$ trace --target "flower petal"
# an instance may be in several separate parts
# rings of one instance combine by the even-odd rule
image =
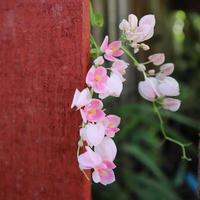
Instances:
[[[155,16],[151,14],[147,15],[146,15],[141,18],[139,22],[139,26],[148,24],[149,25],[152,27],[156,26],[155,25]]]
[[[129,21],[130,28],[132,31],[136,29],[138,23],[138,19],[136,15],[132,14],[131,13],[128,17],[128,21]]]
[[[105,36],[105,37],[101,46],[100,49],[102,52],[105,52],[108,47],[108,36]]]
[[[165,77],[163,81],[160,81],[162,82],[158,85],[158,89],[161,95],[162,94],[164,96],[178,96],[179,94],[179,85],[178,83],[174,78],[170,77],[166,76],[168,77]]]
[[[104,137],[105,133],[105,129],[103,125],[99,123],[95,124],[91,124],[89,123],[86,127],[86,132],[88,143],[93,145],[95,146],[99,145],[102,141]]]
[[[112,162],[115,158],[117,151],[117,150],[116,146],[114,142],[111,138],[107,137],[105,137],[99,145],[95,147],[95,152],[96,152],[101,156],[103,160],[111,161]]]

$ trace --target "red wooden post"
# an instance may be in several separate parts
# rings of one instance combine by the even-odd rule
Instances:
[[[76,152],[78,137],[78,127],[80,124],[80,118],[78,112],[71,111],[70,106],[73,94],[76,87],[84,86],[85,73],[87,69],[89,46],[89,0],[1,0],[0,3],[0,200],[90,200],[90,184],[80,172],[78,168],[76,157]]]

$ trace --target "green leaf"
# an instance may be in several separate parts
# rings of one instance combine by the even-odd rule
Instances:
[[[148,155],[143,151],[145,150],[143,150],[137,146],[130,145],[128,144],[124,144],[126,145],[122,146],[123,150],[128,153],[129,153],[142,163],[144,165],[148,168],[148,170],[152,172],[156,177],[162,180],[166,180],[166,178],[165,176],[159,168],[159,166],[154,162],[153,158]]]
[[[104,23],[104,20],[102,15],[98,13],[95,13],[94,9],[93,8],[91,2],[90,5],[90,17],[91,25],[93,26],[102,27]]]

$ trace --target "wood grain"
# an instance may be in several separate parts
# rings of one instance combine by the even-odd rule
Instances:
[[[87,68],[89,47],[89,0],[2,0],[0,3],[0,200],[90,200],[90,184],[79,171],[76,158],[76,151],[78,136],[78,129],[80,122],[79,112],[71,111],[70,106],[75,87],[84,88],[84,79]]]

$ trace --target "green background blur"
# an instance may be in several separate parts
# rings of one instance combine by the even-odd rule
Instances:
[[[198,147],[200,127],[200,1],[196,0],[186,1],[170,0],[93,0],[94,11],[104,16],[104,23],[102,27],[93,27],[92,32],[100,45],[104,36],[108,34],[112,40],[119,38],[118,24],[123,18],[127,18],[128,14],[132,13],[136,14],[139,18],[146,14],[155,14],[156,18],[156,25],[154,37],[147,41],[151,48],[148,52],[141,52],[135,56],[141,61],[145,61],[150,54],[161,52],[165,53],[166,57],[166,62],[175,62],[175,71],[172,76],[177,79],[180,84],[182,105],[179,111],[175,113],[162,111],[162,115],[165,121],[165,127],[169,135],[185,143],[192,142],[191,146],[187,148],[187,154],[193,158],[191,162],[181,161],[181,149],[176,145],[172,143],[164,141],[160,131],[159,122],[153,111],[151,103],[144,100],[139,95],[137,89],[137,83],[142,78],[138,72],[130,65],[126,76],[127,80],[124,85],[124,90],[120,99],[113,98],[109,98],[104,101],[108,113],[118,114],[122,118],[122,122],[120,126],[121,131],[116,135],[115,139],[118,149],[118,154],[115,162],[117,166],[116,173],[116,182],[106,187],[99,184],[93,184],[93,199],[96,200],[185,200],[192,200],[197,199],[197,191]],[[100,26],[102,22],[100,18]]]

